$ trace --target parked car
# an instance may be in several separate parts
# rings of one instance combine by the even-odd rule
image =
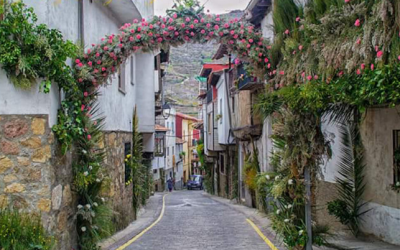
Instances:
[[[189,190],[196,189],[203,190],[203,177],[200,175],[192,175],[190,179],[187,184],[187,189]]]

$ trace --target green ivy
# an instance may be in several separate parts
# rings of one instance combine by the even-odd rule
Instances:
[[[49,29],[45,24],[37,24],[37,17],[32,8],[28,8],[21,2],[17,2],[8,4],[0,10],[4,16],[3,20],[0,20],[0,57],[0,66],[4,69],[14,85],[19,88],[28,89],[37,84],[38,79],[42,79],[41,86],[42,91],[48,93],[51,87],[51,83],[56,82],[62,87],[71,84],[75,81],[72,76],[71,69],[66,63],[67,58],[73,58],[76,56],[77,48],[72,42],[63,40],[63,37],[60,31],[53,29]]]

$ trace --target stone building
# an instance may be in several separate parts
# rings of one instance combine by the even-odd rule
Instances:
[[[57,121],[57,111],[62,100],[62,94],[54,82],[48,95],[39,91],[39,84],[29,90],[18,89],[11,84],[4,71],[0,69],[0,204],[10,204],[17,208],[41,213],[44,227],[56,236],[58,244],[57,249],[70,249],[75,247],[76,241],[75,217],[76,203],[72,185],[73,181],[71,164],[73,155],[61,156],[51,128]],[[105,165],[111,180],[109,189],[106,194],[117,212],[114,221],[118,229],[125,227],[133,218],[131,187],[125,185],[125,167],[124,160],[131,144],[133,109],[138,106],[139,130],[143,135],[144,150],[147,156],[151,156],[154,149],[155,104],[157,81],[157,69],[154,64],[156,53],[139,53],[127,60],[107,84],[100,89],[99,104],[99,111],[105,118],[104,139],[100,146],[104,148],[106,153]],[[51,28],[59,29],[65,38],[74,42],[82,42],[86,45],[99,42],[102,37],[109,34],[117,34],[122,25],[136,19],[153,17],[153,4],[152,0],[113,1],[106,6],[104,1],[47,1],[25,0],[26,5],[33,7],[38,17],[38,23],[45,23]]]

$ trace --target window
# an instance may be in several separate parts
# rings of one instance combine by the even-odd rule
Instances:
[[[130,180],[131,180],[132,169],[128,166],[126,162],[125,163],[125,183],[129,181]],[[129,142],[124,144],[124,157],[125,155],[124,160],[125,160],[128,155],[131,154],[131,143]]]
[[[220,105],[219,110],[220,118],[219,121],[221,125],[222,123],[222,107],[223,109],[222,104],[222,99],[220,99]]]
[[[175,147],[173,145],[172,150],[172,155],[175,155]]]
[[[169,147],[167,147],[167,156],[169,156]]]
[[[235,98],[236,97],[232,96],[232,113],[235,113]]]
[[[208,122],[207,120],[208,124],[208,133],[211,134],[212,130],[212,113],[209,113],[208,116]]]
[[[175,125],[173,121],[172,124],[172,134],[175,134]]]
[[[400,182],[400,130],[394,130],[393,133],[393,148],[394,156],[393,154],[394,162],[394,184],[395,186],[397,182]]]
[[[169,123],[168,121],[166,126],[169,130]]]
[[[135,74],[135,56],[133,55],[131,56],[130,69],[130,76],[131,84],[134,85],[136,81]]]
[[[158,170],[157,172],[157,169],[154,169],[153,172],[153,174],[157,174]]]
[[[224,159],[224,155],[220,155],[220,171],[223,175],[225,171]]]
[[[165,139],[164,135],[160,133],[156,133],[155,136],[155,150],[154,154],[156,157],[160,157],[164,156],[165,152],[164,151]]]
[[[119,70],[118,71],[118,78],[119,86],[118,84],[119,91],[125,94],[126,93],[125,90],[125,65],[123,62],[120,66]]]

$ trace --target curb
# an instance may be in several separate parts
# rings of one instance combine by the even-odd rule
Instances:
[[[164,192],[162,193],[156,193],[154,196],[150,197],[148,204],[140,209],[138,213],[138,218],[134,221],[129,224],[126,228],[118,232],[109,238],[103,240],[99,245],[101,250],[114,250],[127,242],[139,234],[148,227],[155,222],[161,213],[163,200]]]

